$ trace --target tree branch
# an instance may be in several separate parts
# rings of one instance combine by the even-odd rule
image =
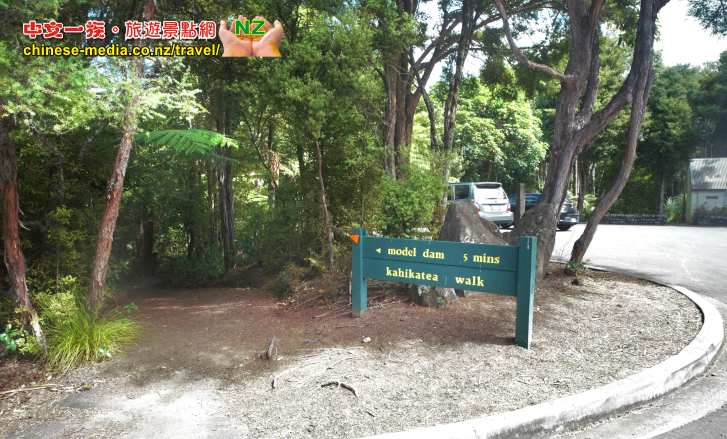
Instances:
[[[634,97],[634,92],[638,90],[638,84],[639,78],[646,74],[652,65],[653,48],[656,18],[660,9],[669,0],[642,0],[630,71],[619,90],[600,111],[594,114],[590,121],[574,135],[580,137],[581,148],[591,143],[592,141],[628,103],[631,103]]]
[[[438,150],[438,145],[436,129],[436,115],[433,104],[425,88],[425,84],[423,84],[421,79],[415,70],[414,74],[417,81],[417,85],[421,90],[422,95],[428,115],[430,126],[430,148],[434,151]]]
[[[503,26],[509,45],[518,61],[531,69],[540,71],[562,82],[571,82],[575,77],[560,72],[549,66],[531,61],[527,57],[521,49],[517,45],[514,40],[510,26],[508,17],[502,0],[495,0],[494,2],[502,18]]]

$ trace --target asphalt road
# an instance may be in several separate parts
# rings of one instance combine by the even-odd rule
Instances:
[[[727,303],[727,227],[655,226],[600,225],[585,258],[586,262],[606,268],[610,268],[670,284],[681,285],[699,293],[713,297]],[[577,225],[570,230],[557,232],[555,249],[552,256],[556,259],[568,259],[574,242],[580,235],[585,225]]]
[[[727,303],[727,227],[649,226],[601,225],[586,255],[586,262],[599,266],[633,274],[670,284],[680,285]],[[658,439],[727,439],[727,405],[712,414],[658,437]],[[556,244],[553,254],[554,259],[568,259],[574,241],[580,236],[584,226],[578,225],[569,231],[557,233]]]

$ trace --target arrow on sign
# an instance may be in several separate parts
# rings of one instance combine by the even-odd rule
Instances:
[[[381,254],[381,248],[377,248],[376,251],[377,253]]]

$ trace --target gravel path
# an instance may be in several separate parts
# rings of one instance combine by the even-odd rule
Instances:
[[[526,350],[513,345],[514,300],[485,294],[464,299],[450,309],[424,309],[397,302],[372,311],[362,320],[339,317],[321,322],[271,310],[273,304],[245,307],[245,294],[228,299],[240,305],[233,314],[210,314],[204,320],[209,330],[197,335],[193,318],[183,322],[192,327],[185,335],[182,326],[169,329],[187,342],[178,345],[168,336],[148,339],[143,348],[130,349],[128,355],[107,363],[80,368],[59,380],[67,386],[91,385],[86,392],[35,392],[0,400],[0,417],[7,421],[0,428],[7,437],[144,437],[345,438],[449,422],[513,409],[593,388],[651,366],[680,351],[696,335],[701,323],[701,314],[685,297],[667,288],[604,273],[589,273],[578,287],[570,284],[570,279],[551,274],[539,288],[536,299],[533,348]],[[276,326],[279,338],[293,340],[281,346],[281,358],[273,364],[253,359],[254,351],[246,346],[232,352],[215,345],[214,327],[222,325],[225,334],[252,317],[239,312],[252,307],[272,314],[259,316],[258,324]],[[189,313],[190,304],[167,297],[163,312]],[[157,298],[140,304],[141,313],[160,312]],[[193,347],[206,338],[210,346],[195,352]],[[204,310],[216,309],[200,298]],[[361,336],[371,336],[371,343],[362,343]],[[160,325],[176,321],[171,314]],[[344,387],[326,384],[334,381],[344,383]],[[203,357],[206,370],[198,365]]]

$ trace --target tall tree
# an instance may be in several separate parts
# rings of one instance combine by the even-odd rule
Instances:
[[[721,54],[719,61],[714,65],[708,67],[701,85],[701,91],[695,102],[698,129],[700,138],[699,147],[699,153],[706,157],[717,157],[727,155],[727,50]]]
[[[19,213],[17,168],[16,147],[10,136],[12,126],[10,121],[0,113],[0,190],[2,194],[3,212],[2,218],[3,222],[2,234],[4,246],[4,259],[10,280],[12,290],[18,299],[23,314],[32,328],[36,341],[43,351],[47,352],[47,347],[38,316],[31,302],[26,281],[26,267],[19,234]]]
[[[482,13],[480,3],[471,0],[462,1],[460,33],[458,38],[448,81],[449,86],[443,109],[443,136],[441,153],[442,157],[442,178],[445,185],[449,183],[451,153],[454,139],[456,120],[461,83],[464,75],[464,65],[469,53],[478,19]],[[441,221],[443,221],[447,209],[441,208]],[[446,205],[446,191],[442,199],[442,206]]]
[[[420,9],[423,2],[416,0],[396,0],[396,2],[372,2],[368,4],[374,16],[373,24],[377,31],[376,42],[383,66],[379,73],[382,78],[387,98],[383,127],[383,141],[385,148],[385,169],[390,176],[398,178],[402,176],[402,168],[408,164],[415,115],[418,104],[426,92],[424,88],[438,64],[450,56],[455,56],[455,79],[457,75],[456,63],[460,63],[460,76],[475,33],[501,18],[498,11],[493,9],[491,4],[468,0],[459,2],[447,1],[437,2],[437,16],[429,17]],[[532,11],[546,3],[539,0],[529,1],[509,1],[514,14]],[[453,116],[456,112],[456,90],[458,86],[455,80],[453,93],[448,106]],[[453,129],[454,118],[450,117],[449,122]]]
[[[583,149],[592,143],[596,136],[604,130],[629,102],[642,95],[647,84],[646,78],[651,68],[657,13],[669,0],[641,0],[630,69],[618,92],[598,111],[594,108],[598,92],[600,65],[600,30],[603,22],[604,0],[580,1],[566,1],[565,12],[568,19],[568,62],[563,72],[551,66],[533,61],[516,44],[503,0],[494,0],[503,20],[503,28],[509,44],[518,62],[555,79],[561,83],[554,123],[554,133],[542,196],[537,206],[527,211],[511,237],[534,235],[538,237],[538,272],[541,276],[553,250],[557,218],[566,193],[574,160]]]
[[[91,279],[88,297],[88,305],[91,312],[97,314],[103,305],[105,288],[114,234],[122,197],[125,174],[133,145],[134,137],[137,131],[141,98],[141,82],[144,71],[144,60],[140,58],[134,58],[126,64],[126,71],[128,90],[128,102],[125,107],[122,123],[122,137],[113,166],[112,172],[108,182],[106,196],[106,206],[99,226],[95,256],[92,264]],[[143,6],[142,19],[146,21],[150,20],[154,13],[156,6],[155,0],[146,0]]]
[[[644,123],[643,135],[640,143],[637,164],[646,168],[651,172],[658,187],[657,198],[654,204],[658,213],[663,215],[667,191],[673,188],[672,183],[677,181],[685,173],[689,159],[693,154],[698,142],[693,106],[699,91],[699,81],[702,75],[699,69],[684,65],[670,67],[656,66],[654,86],[649,99],[647,118]]]
[[[89,97],[85,63],[77,60],[32,58],[21,55],[21,44],[28,41],[16,33],[28,19],[58,18],[60,3],[55,0],[42,0],[18,4],[0,4],[0,13],[6,26],[0,31],[0,189],[3,205],[3,225],[2,234],[5,265],[9,275],[11,288],[17,298],[27,322],[31,326],[38,344],[45,352],[46,344],[38,317],[32,303],[26,280],[26,264],[20,238],[20,210],[18,168],[18,145],[15,138],[29,138],[28,144],[39,144],[41,148],[52,149],[59,172],[62,177],[61,153],[54,147],[52,139],[83,124],[95,111],[88,106]],[[84,5],[74,5],[65,9],[64,13],[84,15]],[[63,191],[59,190],[57,196],[62,203]],[[58,187],[63,188],[62,180]]]

